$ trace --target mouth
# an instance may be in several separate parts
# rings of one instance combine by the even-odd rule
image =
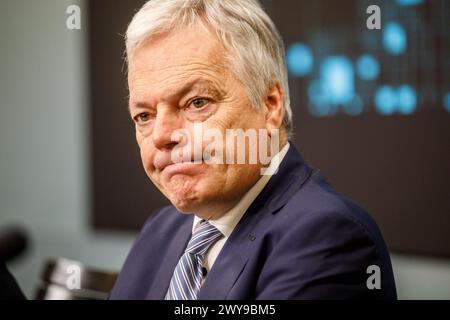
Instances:
[[[172,163],[168,164],[165,166],[160,170],[161,174],[161,176],[165,179],[169,179],[175,175],[179,174],[186,175],[194,175],[200,173],[204,170],[204,166],[207,165],[203,162],[181,162],[177,163]]]
[[[209,154],[201,155],[204,156],[199,158],[192,156],[190,159],[186,159],[182,161],[177,162],[173,162],[169,157],[169,159],[157,160],[154,162],[154,166],[157,171],[162,172],[169,168],[175,167],[184,168],[188,168],[193,165],[205,164],[205,162],[210,161],[211,161],[213,157]]]

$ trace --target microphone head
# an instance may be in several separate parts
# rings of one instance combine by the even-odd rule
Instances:
[[[15,227],[10,227],[6,228],[0,228],[0,262],[7,262],[12,259],[21,254],[26,248],[28,243],[26,234],[21,228]]]

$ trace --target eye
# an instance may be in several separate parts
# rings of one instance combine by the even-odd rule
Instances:
[[[150,120],[150,117],[148,113],[144,112],[143,112],[139,114],[135,117],[135,121],[139,123],[146,122]]]
[[[193,100],[192,101],[191,103],[194,108],[199,109],[206,105],[208,103],[208,99],[204,98],[197,98]]]

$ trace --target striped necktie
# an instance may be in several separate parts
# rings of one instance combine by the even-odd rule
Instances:
[[[186,250],[180,259],[175,269],[171,280],[170,285],[165,297],[165,300],[196,300],[200,289],[203,276],[202,267],[203,269],[203,260],[206,252],[212,244],[222,237],[221,232],[207,221],[202,220],[200,224],[195,231],[187,246]]]

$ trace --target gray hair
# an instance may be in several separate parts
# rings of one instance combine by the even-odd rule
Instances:
[[[170,31],[176,28],[187,27],[197,22],[205,23],[214,29],[228,52],[228,59],[232,70],[239,80],[246,86],[250,101],[256,106],[261,106],[268,89],[279,81],[283,94],[284,109],[283,126],[290,137],[293,129],[289,95],[288,80],[283,41],[270,17],[266,14],[257,0],[150,0],[136,13],[128,27],[126,34],[126,51],[128,61],[132,56],[134,51],[138,45],[151,36]]]

